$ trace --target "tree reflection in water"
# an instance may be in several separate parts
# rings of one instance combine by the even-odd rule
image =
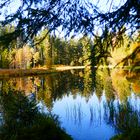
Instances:
[[[63,129],[60,126],[57,116],[50,114],[44,114],[40,113],[36,104],[35,98],[31,97],[29,98],[23,94],[25,93],[20,91],[9,90],[8,93],[3,92],[1,91],[0,99],[1,109],[1,114],[2,120],[1,118],[0,133],[0,139],[3,140],[26,140],[24,139],[33,140],[71,140],[71,137],[65,133]]]
[[[103,69],[97,69],[96,74],[96,78],[95,76],[96,81],[92,82],[92,77],[91,70],[86,69],[82,71],[78,70],[72,71],[73,75],[69,72],[65,72],[52,75],[46,75],[38,77],[29,77],[17,78],[1,79],[0,84],[0,90],[6,92],[4,93],[9,93],[9,89],[14,88],[12,89],[19,90],[24,90],[26,96],[32,93],[35,95],[36,103],[43,103],[44,106],[47,106],[48,112],[53,112],[56,102],[62,102],[64,98],[67,100],[66,103],[61,106],[65,108],[65,110],[59,108],[59,111],[65,111],[65,117],[68,119],[66,120],[78,126],[82,125],[86,117],[90,126],[96,126],[96,127],[105,123],[112,126],[116,129],[118,133],[132,133],[139,131],[140,123],[140,108],[136,107],[138,104],[137,97],[139,100],[139,90],[140,88],[139,83],[139,79],[133,79],[133,77],[126,77],[129,75],[124,71],[116,69],[110,70],[101,68]],[[134,100],[132,100],[132,93],[133,97]],[[87,125],[87,120],[85,124]],[[13,97],[17,98],[18,96]]]
[[[124,103],[120,103],[118,102],[115,104],[112,102],[105,107],[106,109],[105,117],[108,123],[112,125],[112,126],[116,128],[116,130],[121,134],[111,139],[119,139],[124,140],[122,139],[134,140],[134,139],[138,140],[140,137],[140,111],[138,107],[132,105],[132,102],[128,100]]]

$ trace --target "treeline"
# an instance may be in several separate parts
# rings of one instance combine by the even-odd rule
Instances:
[[[21,37],[15,39],[8,45],[5,39],[5,42],[0,42],[0,68],[27,69],[39,67],[50,67],[53,65],[66,65],[77,66],[84,65],[88,66],[92,64],[98,66],[103,65],[120,66],[131,66],[133,67],[140,64],[140,51],[139,36],[138,32],[133,38],[131,38],[123,32],[120,36],[119,33],[115,35],[113,33],[107,32],[103,38],[97,35],[92,39],[86,36],[76,40],[77,39],[64,40],[50,34],[48,34],[48,30],[42,30],[42,32],[38,33],[33,39],[29,40],[27,44],[24,44],[25,37],[21,33]],[[8,32],[9,33],[16,29],[14,27],[9,25],[4,27],[0,26],[0,37]]]
[[[24,35],[20,35],[22,36],[20,38],[16,38],[14,41],[9,44],[4,43],[4,44],[0,43],[0,68],[14,68],[12,69],[22,68],[26,69],[38,67],[50,67],[53,65],[61,64],[62,65],[82,65],[86,62],[89,63],[88,60],[84,61],[82,60],[88,59],[91,51],[91,45],[92,45],[90,41],[91,40],[86,37],[84,37],[77,41],[73,39],[66,41],[57,37],[52,36],[54,35],[47,34],[48,30],[43,30],[43,31],[39,33],[35,38],[27,42],[29,43],[28,44],[24,44]],[[0,27],[0,34],[3,35],[7,33],[8,32],[13,32],[11,31],[15,28],[10,25],[5,27]],[[45,39],[41,39],[45,36],[43,35],[47,35]],[[44,41],[39,41],[42,40]]]

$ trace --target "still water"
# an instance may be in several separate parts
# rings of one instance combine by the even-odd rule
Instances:
[[[47,75],[30,77],[20,77],[15,78],[13,77],[5,79],[3,78],[0,79],[0,91],[7,91],[11,88],[20,91],[24,91],[27,96],[31,97],[35,97],[36,101],[41,112],[49,113],[58,115],[60,123],[67,133],[71,135],[74,140],[108,140],[115,135],[122,132],[126,129],[130,127],[135,127],[134,124],[138,125],[140,121],[140,79],[138,75],[134,74],[130,74],[122,70],[113,70],[101,69],[96,71],[96,76],[92,75],[90,70],[75,70]],[[134,123],[134,118],[135,116],[136,123]]]

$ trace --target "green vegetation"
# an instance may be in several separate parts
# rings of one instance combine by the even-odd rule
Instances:
[[[132,128],[134,129],[126,133],[115,136],[112,138],[110,139],[113,140],[138,140],[140,137],[140,128],[138,129]]]
[[[81,40],[80,42],[75,40],[64,41],[63,39],[55,38],[53,36],[49,35],[38,44],[37,42],[41,39],[44,34],[47,34],[47,30],[44,30],[33,39],[32,42],[22,46],[19,45],[19,41],[21,44],[22,40],[23,39],[19,39],[15,40],[14,44],[13,44],[3,47],[3,44],[0,44],[1,51],[0,52],[0,68],[5,69],[5,68],[10,69],[21,69],[42,68],[51,68],[53,64],[54,65],[69,65],[73,66],[78,65],[78,66],[83,65],[84,60],[89,58],[89,54],[85,54],[85,52],[86,52],[90,53],[91,49],[86,48],[86,45],[80,43],[85,39],[83,38],[79,39]],[[4,32],[7,28],[11,31],[9,26],[7,27],[1,27],[0,31],[1,30],[4,30]],[[89,42],[89,38],[88,40],[84,43]],[[3,34],[2,31],[1,34]],[[85,46],[85,48],[82,47]]]
[[[40,112],[38,106],[37,108],[36,103],[34,97],[29,97],[25,96],[23,92],[19,91],[9,90],[8,93],[4,92],[1,92],[0,101],[1,102],[2,116],[0,128],[0,139],[3,140],[23,140],[27,139],[38,140],[45,140],[43,139],[50,140],[56,140],[54,139],[63,140],[71,140],[72,138],[68,135],[65,132],[60,126],[57,115],[48,114],[44,114]]]
[[[75,70],[47,75],[40,76],[40,77],[36,76],[28,77],[17,77],[1,79],[0,82],[0,90],[6,95],[2,95],[2,99],[10,93],[10,89],[12,88],[17,91],[24,91],[27,97],[33,96],[36,101],[34,102],[42,102],[47,108],[50,114],[53,108],[55,100],[61,100],[63,97],[71,95],[75,98],[78,94],[88,102],[94,93],[94,90],[99,101],[102,101],[102,98],[105,94],[106,100],[104,108],[106,109],[104,113],[104,118],[106,122],[112,126],[122,134],[124,133],[123,137],[130,132],[130,133],[134,134],[135,130],[139,131],[139,112],[132,107],[129,103],[130,93],[132,90],[136,98],[140,96],[140,92],[139,79],[127,78],[127,72],[122,70],[114,69],[110,71],[106,68],[98,69],[96,72],[96,82],[93,82],[91,70],[87,66],[83,71],[79,70]],[[35,132],[39,131],[35,122],[34,130],[30,130],[31,134]],[[4,99],[8,107],[9,102],[16,102],[12,100]],[[90,108],[91,117],[94,117],[93,112],[92,106]],[[14,92],[10,95],[17,99]],[[119,101],[117,105],[115,105],[116,100]],[[24,130],[25,128],[20,130],[20,134]],[[44,127],[44,123],[42,122],[41,126]],[[139,73],[135,73],[138,78]],[[42,118],[42,115],[39,115],[39,118]],[[38,118],[34,121],[38,122]],[[24,108],[26,106],[20,105]],[[81,108],[79,105],[79,112]],[[29,133],[27,131],[26,137]],[[135,72],[130,72],[133,74]],[[21,96],[21,100],[23,100]],[[77,120],[81,118],[77,118]],[[96,85],[92,84],[95,83]],[[13,113],[16,114],[18,113]],[[55,120],[55,115],[54,118]]]
[[[122,107],[118,112],[111,106],[117,96],[119,99],[120,103],[127,105],[127,100],[131,93],[130,88],[139,95],[140,90],[138,81],[133,81],[133,78],[137,78],[139,76],[140,68],[140,43],[139,26],[140,0],[130,0],[120,1],[118,5],[112,0],[107,0],[105,10],[101,8],[102,1],[100,0],[96,3],[92,1],[83,0],[27,0],[17,1],[19,2],[15,10],[11,10],[11,4],[15,3],[11,0],[0,0],[0,30],[0,78],[5,76],[8,80],[1,80],[0,92],[2,92],[1,99],[1,104],[3,111],[3,115],[0,136],[1,139],[9,139],[13,140],[20,139],[31,139],[30,137],[37,139],[71,139],[61,128],[55,116],[48,115],[40,113],[35,106],[35,104],[22,94],[17,92],[16,90],[22,92],[22,88],[27,93],[38,93],[38,97],[36,99],[44,101],[50,113],[53,106],[53,101],[58,98],[61,98],[63,94],[66,94],[64,87],[72,86],[72,93],[75,98],[75,93],[79,90],[86,99],[87,103],[94,91],[95,91],[100,101],[104,91],[108,106],[112,112],[110,113],[111,117],[116,115],[116,120],[121,122],[115,122],[115,127],[123,133],[113,138],[114,139],[123,139],[124,137],[127,139],[134,139],[135,136],[139,136],[138,132],[140,128],[136,126],[127,130],[121,126],[126,125],[121,123],[125,122],[127,125],[125,118],[120,118],[121,112],[125,112],[126,117],[130,118],[137,119],[138,115],[133,112],[135,116],[132,114],[127,114],[126,108],[132,110],[132,108],[128,106]],[[59,79],[55,80],[50,76],[41,78],[36,78],[35,75],[54,73],[58,70],[57,66],[84,66],[85,69],[81,72],[71,71],[77,79],[73,77],[68,80],[67,75],[63,74],[58,76]],[[62,30],[64,37],[60,39],[59,35]],[[82,35],[82,37],[77,38],[74,37],[78,34]],[[23,98],[24,103],[22,104],[18,101]],[[11,80],[8,79],[10,77],[19,77]],[[24,76],[32,76],[26,79]],[[14,88],[15,91],[8,90]],[[80,80],[77,78],[80,74]],[[132,122],[132,119],[126,121]],[[73,82],[69,85],[70,80]],[[126,137],[129,132],[130,136]],[[60,82],[62,78],[64,82]],[[124,69],[119,71],[122,67]],[[22,108],[16,108],[17,106]],[[112,122],[115,120],[109,120]],[[20,78],[21,75],[23,79]],[[14,116],[19,114],[19,116]],[[129,124],[127,126],[129,129]]]
[[[18,38],[9,44],[0,44],[0,68],[5,69],[5,68],[10,69],[20,69],[43,68],[50,68],[55,65],[63,65],[80,66],[84,65],[85,66],[89,66],[93,67],[96,66],[101,67],[99,66],[122,67],[126,67],[129,69],[135,70],[139,69],[140,58],[139,56],[140,52],[139,48],[140,48],[139,44],[138,35],[135,35],[132,40],[126,33],[122,33],[121,38],[113,37],[111,32],[107,32],[106,38],[102,38],[98,35],[92,39],[87,36],[83,36],[82,38],[78,39],[71,39],[68,41],[59,38],[52,35],[48,34],[48,30],[44,30],[37,35],[29,42],[25,45],[22,38]],[[0,27],[1,35],[4,35],[6,31],[6,33],[10,33],[11,31],[10,29],[16,27],[10,26]],[[42,37],[46,34],[46,38]],[[40,43],[37,42],[42,39]]]
[[[123,104],[119,105],[117,109],[113,108],[115,109],[110,113],[114,113],[115,114],[110,114],[115,117],[111,119],[113,120],[109,120],[113,123],[117,130],[119,130],[121,133],[117,135],[110,139],[113,140],[138,140],[140,137],[140,123],[139,119],[140,119],[139,113],[140,113],[139,111],[135,111],[129,102],[129,101],[125,104]],[[117,110],[118,108],[118,112]]]
[[[105,39],[98,36],[92,39],[87,36],[84,36],[78,40],[74,39],[71,39],[68,41],[52,36],[54,35],[47,34],[46,38],[41,42],[37,45],[38,39],[39,41],[48,30],[44,30],[33,39],[32,38],[32,42],[27,44],[23,46],[18,45],[18,40],[11,44],[10,49],[5,47],[1,44],[2,51],[0,53],[1,58],[0,65],[3,70],[0,70],[2,76],[5,72],[8,76],[6,77],[15,76],[27,76],[29,75],[34,77],[15,78],[7,80],[3,80],[1,83],[2,91],[8,93],[10,89],[20,90],[20,91],[24,90],[26,94],[32,93],[37,94],[36,99],[43,102],[47,107],[49,112],[51,113],[53,107],[53,103],[56,99],[60,99],[66,94],[69,87],[73,87],[71,92],[74,99],[78,91],[82,96],[86,97],[86,101],[88,101],[95,90],[97,96],[100,102],[103,95],[103,91],[104,91],[107,102],[108,107],[111,112],[108,118],[115,117],[120,121],[118,125],[124,125],[120,123],[124,121],[119,118],[117,118],[119,114],[115,114],[113,106],[111,106],[116,97],[119,98],[120,102],[126,104],[127,102],[128,96],[130,96],[130,84],[133,91],[139,96],[139,81],[131,81],[134,77],[138,77],[140,58],[139,59],[140,50],[139,52],[140,45],[136,35],[133,40],[128,36],[124,32],[122,40],[115,38],[115,42],[110,39],[111,33],[108,33]],[[71,139],[58,125],[55,117],[39,114],[34,123],[30,127],[20,126],[20,128],[16,122],[17,132],[10,132],[8,128],[2,128],[1,138],[9,139],[9,137],[13,136],[13,139],[30,139],[30,137],[34,137],[35,139],[40,138],[44,139],[44,137],[55,139],[55,136],[53,138],[53,133],[57,134],[56,137],[60,137],[60,139]],[[84,71],[80,72],[71,71],[74,77],[69,78],[69,75],[61,73],[57,76],[53,77],[44,75],[41,79],[33,76],[36,75],[45,74],[51,72],[56,72],[57,68],[57,65],[62,66],[66,65],[73,66],[85,66]],[[121,130],[121,134],[113,138],[119,139],[118,137],[122,138],[127,138],[127,134],[131,132],[131,137],[137,136],[140,128],[135,126],[128,131],[122,131],[124,129],[117,126],[115,126],[119,131]],[[134,116],[130,116],[129,123],[133,122],[131,118]],[[93,115],[92,108],[90,111],[92,117]],[[116,44],[115,45],[110,43],[108,45],[108,41]],[[109,69],[109,67],[113,68],[115,67],[117,69]],[[118,70],[121,68],[125,68],[125,70]],[[113,123],[113,120],[109,120],[109,122]],[[48,130],[48,135],[44,130]],[[80,80],[77,78],[80,74]],[[22,134],[23,130],[25,132],[23,136]],[[14,69],[8,71],[9,68]],[[40,126],[36,125],[40,123]],[[38,137],[41,135],[43,137]]]

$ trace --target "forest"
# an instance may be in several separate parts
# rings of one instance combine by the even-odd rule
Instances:
[[[90,140],[138,140],[140,137],[140,0],[72,0],[1,0],[0,3],[0,140],[7,140],[64,140]]]
[[[67,40],[63,38],[61,38],[48,34],[46,38],[41,42],[36,44],[49,30],[42,30],[41,32],[26,44],[23,41],[24,35],[20,36],[9,44],[1,44],[0,59],[0,69],[20,69],[43,68],[49,68],[55,65],[78,66],[90,66],[92,62],[96,67],[103,66],[116,67],[120,66],[123,67],[125,66],[131,69],[135,67],[135,66],[139,66],[140,62],[139,34],[137,33],[131,37],[124,32],[120,38],[115,37],[110,40],[112,33],[108,33],[108,35],[103,39],[97,34],[96,38],[92,38],[87,36],[84,36],[80,38],[75,38]],[[13,31],[15,27],[10,25],[4,27],[0,26],[0,32],[1,36],[2,36]]]

